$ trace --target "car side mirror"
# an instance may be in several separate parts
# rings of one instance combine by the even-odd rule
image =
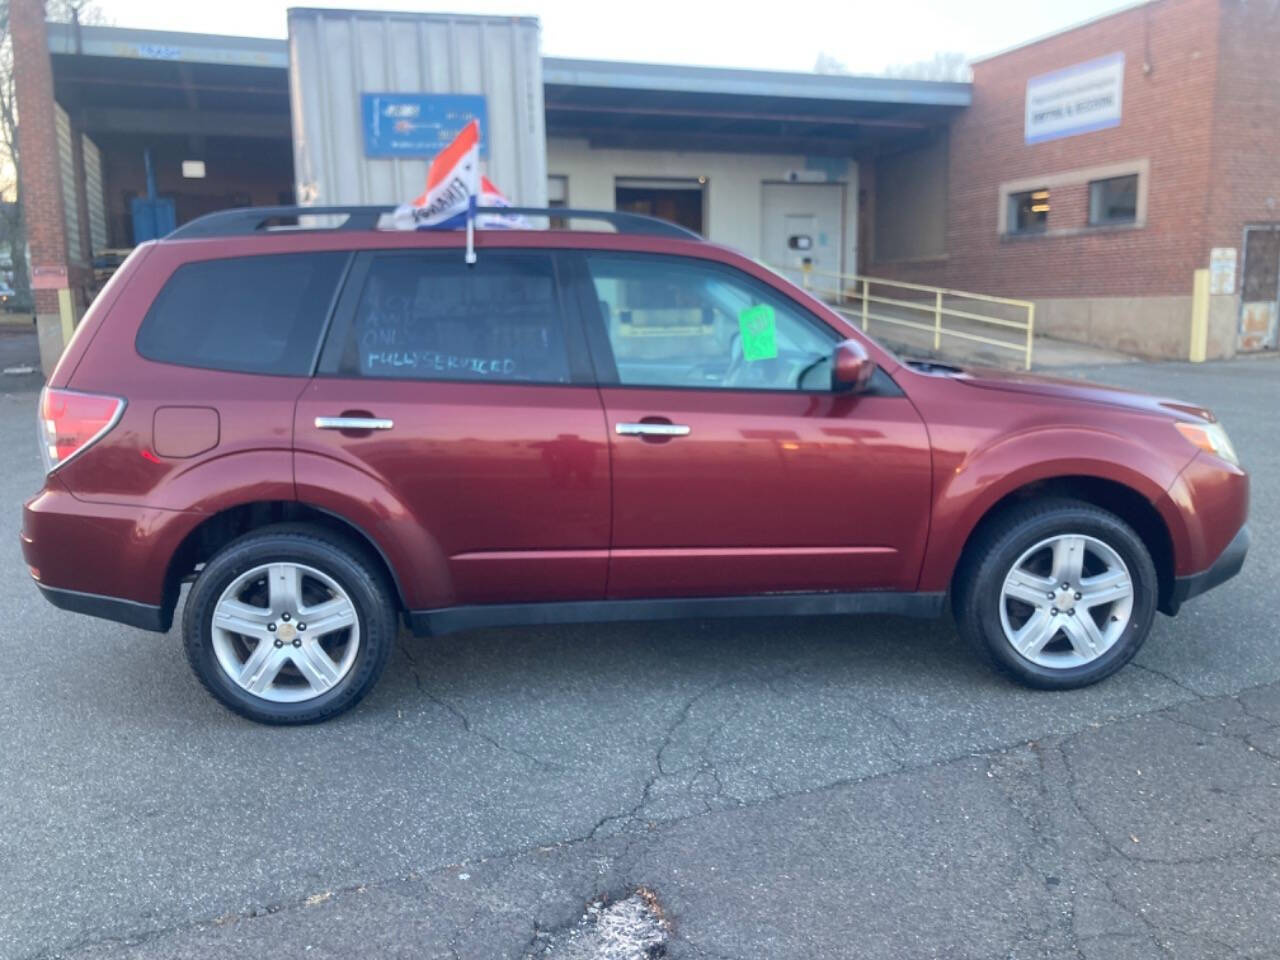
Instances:
[[[868,388],[876,366],[864,347],[859,341],[850,339],[838,343],[834,348],[832,371],[832,390],[844,392],[863,392]]]

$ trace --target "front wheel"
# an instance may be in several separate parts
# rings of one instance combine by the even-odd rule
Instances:
[[[953,599],[955,617],[961,634],[999,668],[1032,687],[1066,689],[1090,685],[1114,673],[1135,655],[1150,631],[1157,605],[1158,579],[1152,559],[1142,539],[1116,515],[1091,505],[1066,499],[1023,503],[1007,511],[979,532],[959,573]]]
[[[246,717],[263,723],[294,724],[324,721],[350,708],[371,688],[386,663],[398,629],[396,609],[383,576],[356,545],[327,532],[303,527],[282,526],[265,529],[235,540],[209,560],[190,590],[182,623],[187,657],[202,684],[223,704]]]

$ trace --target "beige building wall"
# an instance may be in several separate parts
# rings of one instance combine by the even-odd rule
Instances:
[[[875,222],[875,258],[879,261],[909,261],[941,258],[947,254],[947,195],[948,161],[947,138],[944,131],[928,146],[879,157],[875,164],[875,206],[878,213]]]
[[[1035,329],[1038,335],[1099,346],[1137,355],[1161,359],[1188,360],[1191,346],[1192,297],[1188,295],[1167,296],[1051,298],[1036,299]],[[1235,337],[1238,297],[1233,295],[1218,295],[1209,297],[1209,317],[1206,359],[1227,358],[1235,354]]]
[[[804,156],[600,148],[592,148],[586,140],[550,138],[547,145],[549,176],[567,176],[568,205],[572,207],[613,210],[615,206],[615,180],[620,177],[706,178],[704,224],[708,239],[737,249],[754,258],[760,258],[762,235],[762,183],[785,181],[789,172],[805,170]],[[846,184],[842,254],[844,272],[852,273],[856,264],[857,216],[857,163],[849,161],[848,176],[838,181]]]

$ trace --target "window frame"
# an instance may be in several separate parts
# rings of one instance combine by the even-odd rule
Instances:
[[[148,362],[216,373],[249,376],[284,377],[296,379],[308,379],[312,377],[327,338],[334,315],[351,272],[355,255],[352,250],[288,250],[269,253],[211,257],[187,260],[177,264],[159,286],[138,323],[132,339],[133,350],[136,356]],[[300,371],[249,370],[203,363],[196,363],[154,356],[144,351],[141,343],[144,331],[162,297],[181,272],[187,268],[226,261],[259,261],[273,257],[323,256],[340,255],[343,259],[323,315],[316,329],[315,339],[307,365]]]
[[[1044,211],[1044,216],[1037,226],[1026,228],[1018,228],[1017,223],[1017,212],[1020,205],[1020,198],[1026,197],[1028,201],[1035,202],[1037,193],[1045,193],[1044,202],[1049,203],[1053,194],[1050,187],[1034,187],[1029,189],[1009,192],[1006,196],[1007,209],[1006,220],[1006,235],[1015,237],[1044,235],[1050,232],[1049,221],[1049,215],[1052,209]]]
[[[568,378],[562,381],[508,380],[502,379],[440,378],[417,376],[366,376],[344,372],[341,368],[342,357],[374,260],[395,258],[454,259],[465,269],[464,254],[462,247],[432,248],[400,248],[363,249],[356,252],[326,331],[313,376],[317,378],[350,380],[364,383],[395,382],[501,387],[568,387],[595,386],[595,380],[575,299],[569,295],[566,284],[562,252],[553,249],[517,247],[485,247],[478,256],[524,257],[549,261],[565,349]]]
[[[1087,226],[1094,227],[1135,226],[1138,222],[1138,215],[1140,203],[1141,175],[1136,171],[1131,173],[1091,179],[1087,181],[1088,201]],[[1132,180],[1134,202],[1132,215],[1124,218],[1116,218],[1094,219],[1094,187],[1103,187],[1107,184],[1124,180]]]
[[[566,276],[581,317],[598,386],[631,390],[693,391],[729,396],[742,393],[796,396],[844,396],[846,391],[831,388],[819,389],[740,387],[622,383],[618,372],[612,344],[596,295],[594,281],[587,262],[589,256],[656,261],[722,272],[763,295],[763,300],[781,301],[796,314],[802,322],[831,338],[831,347],[847,339],[856,339],[851,330],[847,336],[790,296],[738,267],[713,259],[650,252],[600,249],[576,252],[566,257]],[[869,388],[856,396],[904,396],[893,379],[878,366]]]
[[[1019,242],[1030,236],[1064,237],[1147,228],[1149,213],[1148,207],[1151,178],[1150,158],[1138,157],[1128,160],[1018,178],[1001,182],[996,192],[995,231],[998,239]],[[1087,224],[1087,215],[1074,223],[1059,222],[1061,218],[1053,219],[1043,234],[1012,232],[1008,224],[1011,195],[1046,189],[1052,191],[1081,189],[1088,198],[1088,184],[1094,181],[1117,178],[1135,174],[1138,178],[1136,218],[1131,222],[1093,226]]]

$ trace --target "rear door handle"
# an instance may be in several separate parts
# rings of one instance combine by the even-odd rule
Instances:
[[[316,428],[338,430],[391,430],[395,423],[390,419],[371,417],[351,417],[347,416],[329,417],[317,416],[314,421]]]
[[[678,437],[687,436],[691,433],[691,429],[688,425],[668,423],[630,422],[618,422],[615,426],[615,432],[622,436],[659,437]]]

